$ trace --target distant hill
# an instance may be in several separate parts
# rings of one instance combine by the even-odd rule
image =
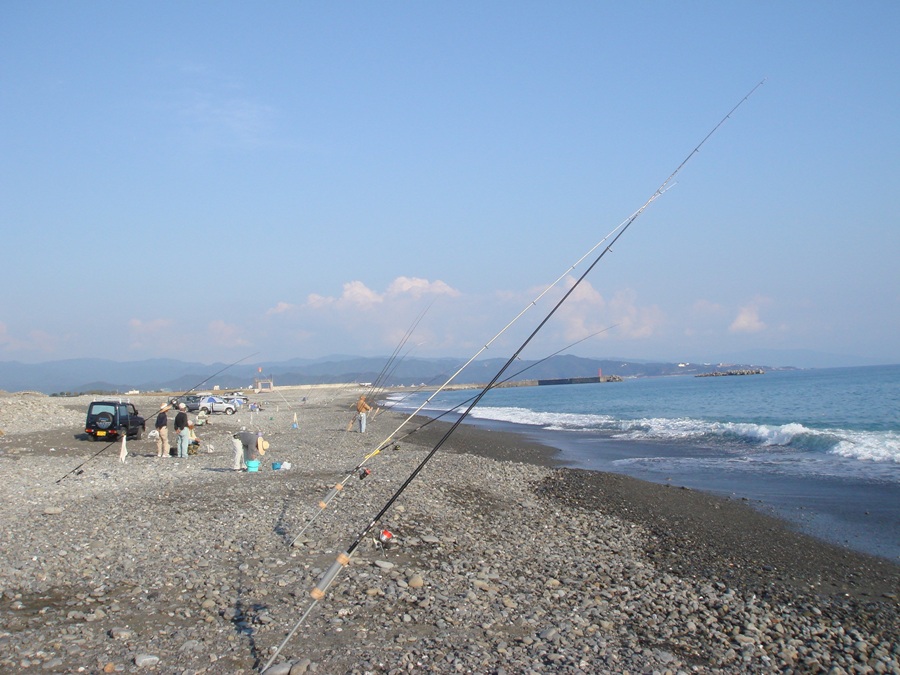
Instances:
[[[0,361],[0,389],[11,392],[28,390],[46,393],[125,392],[133,390],[146,391],[187,391],[199,388],[245,389],[251,386],[260,366],[256,364],[205,364],[167,359],[121,362],[99,359],[71,359],[34,364]],[[465,361],[450,358],[419,359],[398,359],[386,369],[389,357],[357,357],[340,355],[317,360],[297,359],[265,365],[263,375],[273,379],[276,385],[294,385],[357,382],[382,382],[384,386],[423,384],[443,384]],[[686,364],[586,358],[561,354],[542,361],[516,361],[504,375],[502,379],[525,380],[618,375],[622,377],[641,377],[698,374],[717,370],[716,364]],[[454,381],[461,384],[487,383],[505,363],[505,359],[486,359],[473,362]],[[728,363],[727,369],[765,367],[757,363]]]

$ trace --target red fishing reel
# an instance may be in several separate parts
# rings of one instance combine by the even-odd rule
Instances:
[[[367,468],[364,467],[359,470],[358,477],[361,480],[365,479],[365,478],[371,474],[371,470]]]
[[[387,529],[383,529],[379,534],[378,539],[382,546],[387,547],[392,543],[394,535]]]

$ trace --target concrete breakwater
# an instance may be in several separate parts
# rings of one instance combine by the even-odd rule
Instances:
[[[708,377],[731,376],[754,375],[766,374],[764,370],[760,368],[755,369],[743,369],[724,371],[717,371],[706,373],[697,374],[695,377]]]
[[[604,376],[582,377],[564,378],[537,380],[538,386],[553,385],[580,384],[610,382],[620,382],[624,381],[621,377],[615,375],[611,376]]]

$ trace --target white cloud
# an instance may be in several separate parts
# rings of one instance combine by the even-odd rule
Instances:
[[[247,346],[252,343],[245,338],[241,337],[241,328],[233,324],[230,324],[220,319],[211,321],[207,326],[208,335],[211,343],[224,347]]]
[[[765,298],[758,298],[749,304],[740,308],[736,317],[729,327],[729,331],[733,333],[757,333],[765,330],[767,326],[761,319],[759,315],[760,309],[760,305],[766,303]]]
[[[442,281],[438,280],[430,282],[426,279],[402,276],[397,278],[388,286],[387,295],[410,295],[416,299],[425,295],[445,295],[453,297],[458,297],[460,293]]]
[[[644,339],[652,337],[665,322],[666,318],[664,313],[657,305],[640,306],[637,302],[637,296],[632,290],[617,292],[609,304],[612,323],[617,324],[617,331],[622,337],[634,339]]]
[[[7,352],[37,352],[47,356],[51,355],[57,351],[59,345],[64,339],[39,329],[30,330],[24,339],[11,334],[6,323],[0,323],[0,350]]]
[[[611,339],[614,334],[620,339],[644,339],[654,336],[665,322],[665,316],[661,309],[654,305],[641,305],[638,301],[636,293],[630,290],[618,291],[609,300],[585,278],[556,313],[556,319],[563,322],[562,334],[567,341],[575,341],[614,327],[615,330],[603,335],[600,339]],[[566,284],[570,288],[575,281],[574,276],[566,278]],[[552,302],[559,301],[557,296]]]
[[[269,309],[265,312],[267,316],[273,315],[284,314],[291,311],[295,309],[296,306],[292,304],[286,302],[280,301],[273,307]]]
[[[401,276],[393,280],[388,286],[386,291],[381,293],[366,286],[363,282],[357,280],[344,283],[341,296],[336,298],[311,293],[307,298],[306,307],[313,309],[321,309],[334,306],[338,308],[370,309],[379,306],[390,300],[401,300],[406,297],[414,299],[418,299],[426,295],[458,297],[460,293],[442,281],[438,280],[432,282],[426,279]]]
[[[344,284],[343,288],[343,292],[338,302],[343,305],[351,305],[362,308],[368,308],[383,303],[384,296],[370,289],[359,281],[353,281]]]

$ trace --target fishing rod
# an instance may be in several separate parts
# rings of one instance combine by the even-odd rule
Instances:
[[[179,398],[195,390],[210,380],[234,366],[260,353],[256,352],[234,362],[226,366],[195,385],[175,398]],[[76,467],[65,474],[54,483],[59,484],[66,478],[73,473],[82,474],[81,468],[104,452],[110,447],[115,444],[115,440],[109,443]]]
[[[345,488],[348,481],[355,475],[362,479],[368,476],[368,470],[360,472],[363,468],[364,462],[349,470],[347,476],[331,491],[319,504],[320,509],[307,523],[288,545],[292,546],[312,525],[341,490]],[[620,324],[615,324],[584,337],[525,367],[500,382],[496,383],[493,388],[498,387],[555,356],[585,341],[614,328]],[[406,439],[432,423],[438,421],[445,416],[469,403],[473,399],[470,398],[453,407],[442,412],[434,418],[430,418],[417,427],[409,431],[404,435],[390,442],[396,444]],[[388,447],[384,445],[378,448],[379,452]],[[401,400],[418,392],[411,392]]]
[[[474,398],[468,406],[377,513],[361,531],[344,552],[340,553],[310,593],[313,601],[273,654],[263,669],[263,673],[268,669],[317,604],[325,597],[325,593],[339,574],[349,563],[352,555],[371,529],[378,523],[478,403],[572,294],[586,277],[599,263],[647,207],[669,189],[671,182],[692,157],[725,122],[766,80],[762,80],[751,89],[718,123],[687,156],[640,208],[621,225],[614,230],[616,234],[541,321],[482,390]],[[590,249],[590,256],[609,236]]]

